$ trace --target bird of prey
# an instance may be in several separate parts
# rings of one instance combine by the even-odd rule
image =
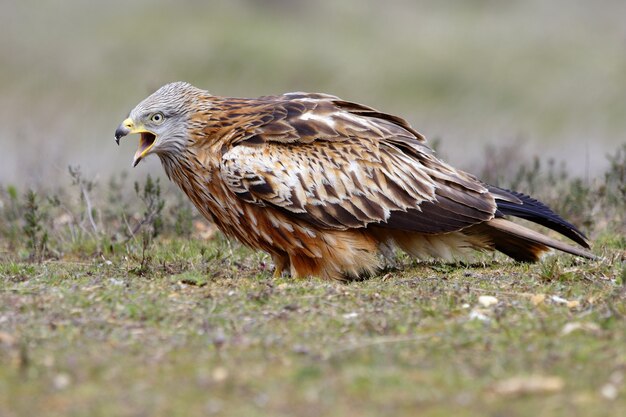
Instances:
[[[401,118],[327,94],[297,92],[256,98],[238,98],[214,96],[185,82],[175,82],[163,86],[136,106],[115,132],[116,141],[129,134],[140,134],[139,147],[134,156],[133,167],[151,153],[158,156],[169,178],[177,184],[202,214],[228,236],[250,247],[270,253],[275,265],[275,277],[286,272],[297,278],[315,276],[327,279],[352,279],[376,272],[382,256],[389,256],[396,247],[419,259],[434,257],[452,261],[466,258],[471,251],[497,250],[518,261],[533,262],[551,248],[587,258],[594,256],[583,249],[542,234],[508,220],[509,216],[525,219],[556,231],[585,248],[590,248],[587,239],[577,228],[560,217],[544,204],[526,195],[486,184],[470,174],[454,168],[436,157],[423,136]]]

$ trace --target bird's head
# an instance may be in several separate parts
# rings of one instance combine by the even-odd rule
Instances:
[[[207,93],[185,82],[176,82],[165,85],[137,105],[115,131],[115,139],[118,144],[121,138],[130,134],[140,133],[139,146],[134,156],[132,166],[136,166],[146,156],[153,153],[164,155],[183,152],[189,140],[189,124],[191,104],[199,96]]]

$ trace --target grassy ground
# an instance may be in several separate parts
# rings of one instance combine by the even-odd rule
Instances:
[[[79,168],[70,168],[71,187],[63,189],[20,190],[13,186],[0,187],[0,416],[284,416],[475,415],[502,416],[601,416],[626,414],[626,211],[626,147],[611,154],[605,175],[589,181],[569,177],[556,163],[537,160],[518,166],[492,164],[493,160],[510,160],[507,149],[495,150],[481,173],[490,182],[533,193],[586,231],[600,260],[585,261],[564,255],[552,255],[535,265],[517,264],[498,256],[481,255],[474,264],[416,263],[399,254],[395,264],[368,280],[346,284],[316,280],[271,279],[270,258],[227,241],[196,214],[182,197],[151,178],[131,184],[127,176],[113,177],[105,185],[84,177]]]
[[[270,279],[266,257],[231,245],[219,237],[210,241],[164,240],[150,248],[150,259],[122,254],[80,262],[50,261],[39,264],[4,262],[0,268],[0,416],[70,416],[309,415],[357,416],[396,415],[522,415],[615,416],[626,413],[626,325],[624,249],[608,239],[595,248],[605,259],[595,262],[581,262],[568,256],[551,257],[537,265],[519,265],[500,258],[469,266],[452,266],[435,263],[413,264],[400,258],[400,268],[362,282],[343,284],[314,280]]]

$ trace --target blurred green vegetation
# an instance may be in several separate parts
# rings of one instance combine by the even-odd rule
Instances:
[[[58,178],[68,164],[83,166],[87,174],[107,176],[129,165],[135,143],[126,142],[120,150],[113,146],[112,132],[129,110],[144,96],[166,82],[183,79],[220,95],[251,96],[301,90],[328,92],[403,116],[428,137],[442,138],[440,149],[454,165],[468,168],[481,159],[485,144],[516,144],[519,153],[549,155],[570,161],[568,168],[578,174],[600,174],[606,165],[605,154],[626,141],[626,56],[624,52],[626,3],[620,0],[606,0],[600,5],[582,0],[466,1],[316,1],[136,1],[89,2],[73,0],[60,2],[27,0],[2,3],[0,50],[0,137],[4,151],[0,156],[0,183],[49,183],[51,178]],[[138,170],[160,172],[157,160]]]

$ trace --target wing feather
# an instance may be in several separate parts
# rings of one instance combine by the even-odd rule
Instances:
[[[494,198],[482,184],[472,176],[456,170],[435,158],[422,136],[401,119],[364,106],[339,100],[331,96],[298,93],[266,99],[264,107],[256,109],[249,117],[262,117],[262,122],[247,122],[249,128],[223,148],[220,171],[226,185],[241,199],[259,205],[271,205],[319,227],[334,229],[358,228],[370,225],[427,233],[451,232],[493,218],[496,208]]]

